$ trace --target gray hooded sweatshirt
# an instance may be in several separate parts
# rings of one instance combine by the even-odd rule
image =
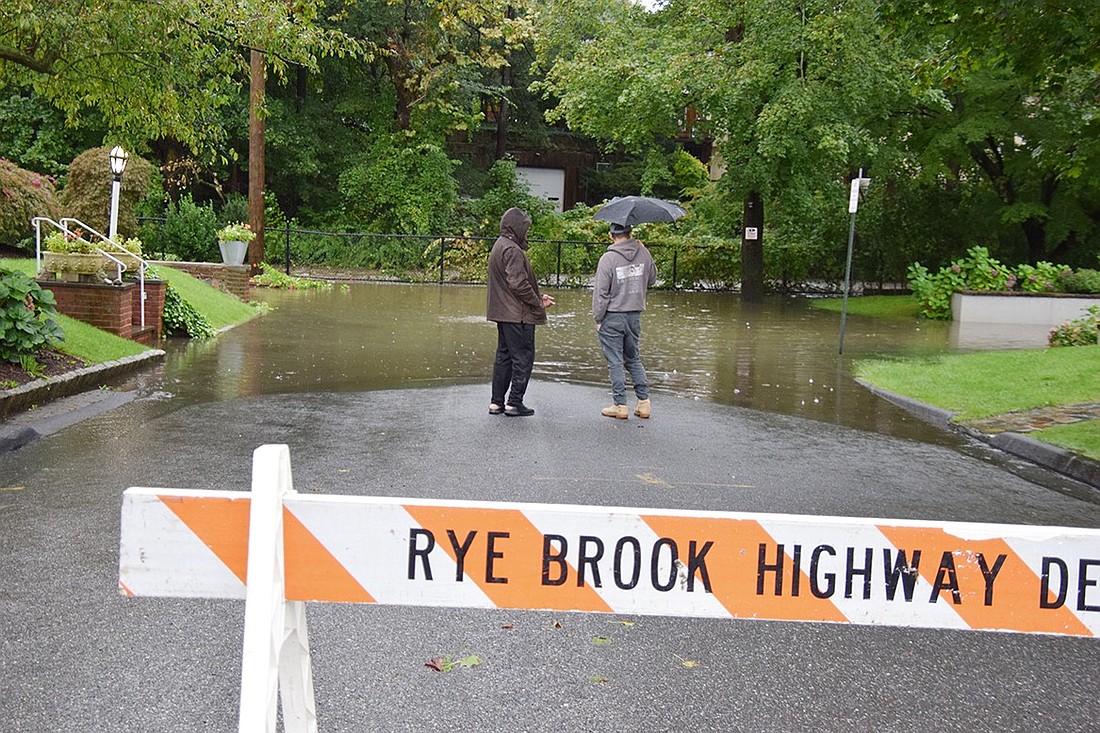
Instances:
[[[635,239],[614,241],[599,260],[593,291],[592,312],[595,321],[601,324],[607,312],[627,312],[644,310],[647,288],[656,282],[656,269],[651,255],[642,243]]]

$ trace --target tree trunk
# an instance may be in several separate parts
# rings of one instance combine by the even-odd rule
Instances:
[[[254,274],[259,273],[264,251],[264,192],[265,170],[265,124],[261,113],[264,106],[265,64],[262,52],[255,49],[251,50],[249,116],[249,179],[248,202],[250,225],[256,236],[249,245],[247,260]]]
[[[764,297],[764,277],[762,240],[763,228],[763,205],[760,193],[752,190],[746,197],[744,203],[743,228],[741,250],[741,299],[743,303],[762,304]]]

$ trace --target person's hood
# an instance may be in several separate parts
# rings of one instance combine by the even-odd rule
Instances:
[[[616,241],[609,245],[608,250],[616,252],[625,258],[628,262],[632,262],[638,254],[642,246],[639,240],[631,238],[626,240]]]
[[[526,250],[528,246],[527,235],[531,227],[532,219],[526,212],[519,208],[514,207],[507,210],[501,218],[500,229],[501,236],[515,242],[522,248]]]

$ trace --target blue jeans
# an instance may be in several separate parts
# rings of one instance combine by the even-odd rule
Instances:
[[[641,333],[640,312],[607,312],[598,332],[601,349],[607,361],[613,399],[616,405],[626,404],[626,395],[625,372],[629,372],[632,381],[635,394],[639,400],[648,399],[649,395],[647,377],[640,358],[639,346]]]

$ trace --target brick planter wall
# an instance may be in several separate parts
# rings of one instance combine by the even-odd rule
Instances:
[[[163,333],[163,315],[166,287],[166,282],[161,280],[145,280],[145,326],[154,330],[156,337]],[[140,286],[134,288],[132,300],[132,323],[135,330],[141,327],[141,299]]]
[[[134,282],[127,282],[117,285],[39,280],[41,287],[53,291],[58,312],[119,336],[129,339],[133,332],[134,299],[138,288]]]
[[[137,340],[148,345],[154,345],[163,333],[163,315],[166,287],[166,282],[159,280],[146,280],[145,285],[145,330],[141,329],[141,290],[138,283],[128,280],[120,284],[105,284],[90,282],[67,282],[49,279],[37,280],[40,286],[53,292],[58,312],[124,338]]]
[[[248,264],[238,266],[215,263],[164,261],[155,261],[156,265],[170,267],[187,273],[244,301],[249,301],[249,280],[251,268]]]

